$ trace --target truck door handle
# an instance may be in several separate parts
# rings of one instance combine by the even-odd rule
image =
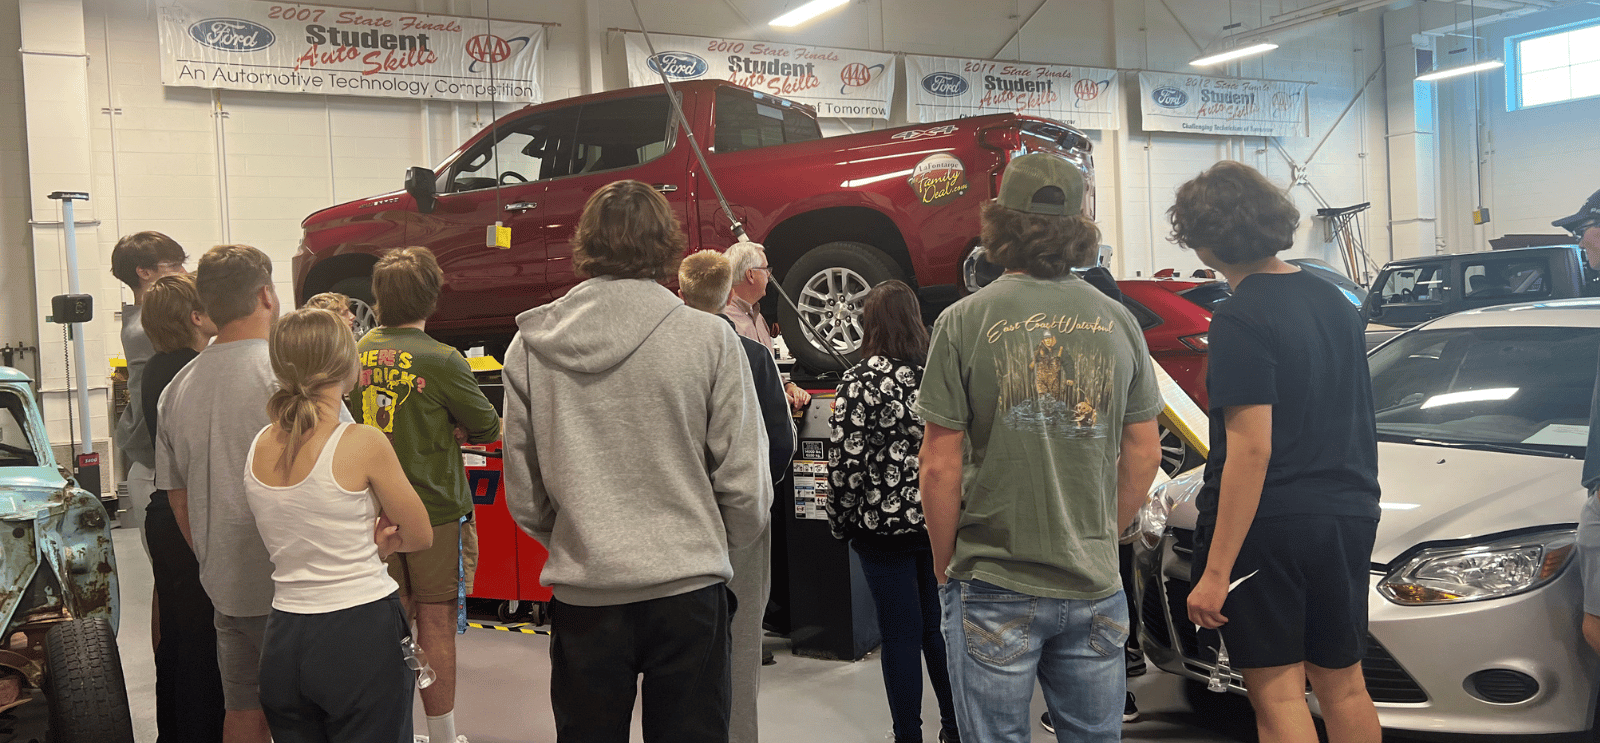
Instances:
[[[670,184],[652,184],[651,187],[661,193],[672,193],[680,189],[678,186]]]
[[[504,205],[504,210],[508,212],[521,212],[533,209],[537,207],[537,203],[533,202],[522,201]]]

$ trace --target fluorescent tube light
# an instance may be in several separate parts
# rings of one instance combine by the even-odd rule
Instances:
[[[1498,60],[1487,60],[1479,62],[1433,70],[1416,77],[1416,81],[1433,81],[1503,67],[1505,62]]]
[[[801,25],[826,12],[842,6],[848,4],[849,0],[812,0],[768,22],[770,26],[784,28],[792,28]]]
[[[1246,46],[1239,47],[1196,59],[1188,63],[1192,66],[1202,67],[1263,53],[1276,49],[1279,45],[1269,42],[1260,42]]]

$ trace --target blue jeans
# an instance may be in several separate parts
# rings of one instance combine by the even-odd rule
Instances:
[[[928,674],[940,711],[942,729],[957,732],[957,727],[947,666],[945,642],[940,632],[941,610],[933,568],[931,547],[902,551],[874,550],[852,543],[874,601],[882,643],[881,663],[892,720],[894,737],[898,741],[922,741],[923,660],[925,656]]]
[[[1029,704],[1035,679],[1040,683],[1059,742],[1119,741],[1126,683],[1123,649],[1128,635],[1128,605],[1123,590],[1099,600],[1052,599],[1022,594],[981,581],[950,581],[940,588],[944,635],[949,651],[948,666],[963,743],[1026,743],[1031,737]]]

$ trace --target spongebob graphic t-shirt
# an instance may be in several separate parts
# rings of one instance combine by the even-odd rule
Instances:
[[[381,327],[368,332],[358,344],[359,376],[350,398],[358,421],[386,432],[405,472],[426,508],[435,527],[458,519],[473,509],[459,445],[453,434],[456,425],[466,430],[469,443],[487,443],[500,438],[500,418],[489,401],[485,398],[464,358],[455,348],[438,342],[419,329]]]
[[[937,319],[916,410],[928,422],[966,432],[961,513],[949,575],[962,580],[982,580],[1028,595],[1070,599],[1098,599],[1114,594],[1121,584],[1117,569],[1116,468],[1123,425],[1155,418],[1162,405],[1146,345],[1139,326],[1124,307],[1074,275],[1052,280],[1007,273],[985,288],[950,307]]]

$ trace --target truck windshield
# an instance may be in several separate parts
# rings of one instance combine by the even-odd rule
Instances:
[[[717,88],[715,109],[715,145],[717,153],[729,153],[775,145],[820,139],[822,134],[816,119],[802,109],[779,99],[764,96],[759,98],[749,92],[728,88]]]
[[[11,390],[0,390],[0,407],[4,407],[4,412],[0,412],[0,467],[38,467],[40,460],[28,435],[28,408],[25,400]]]
[[[1587,440],[1590,402],[1596,379],[1596,355],[1600,348],[1600,328],[1514,326],[1427,330],[1402,335],[1373,353],[1369,360],[1380,439],[1517,449],[1560,456],[1583,456]]]

